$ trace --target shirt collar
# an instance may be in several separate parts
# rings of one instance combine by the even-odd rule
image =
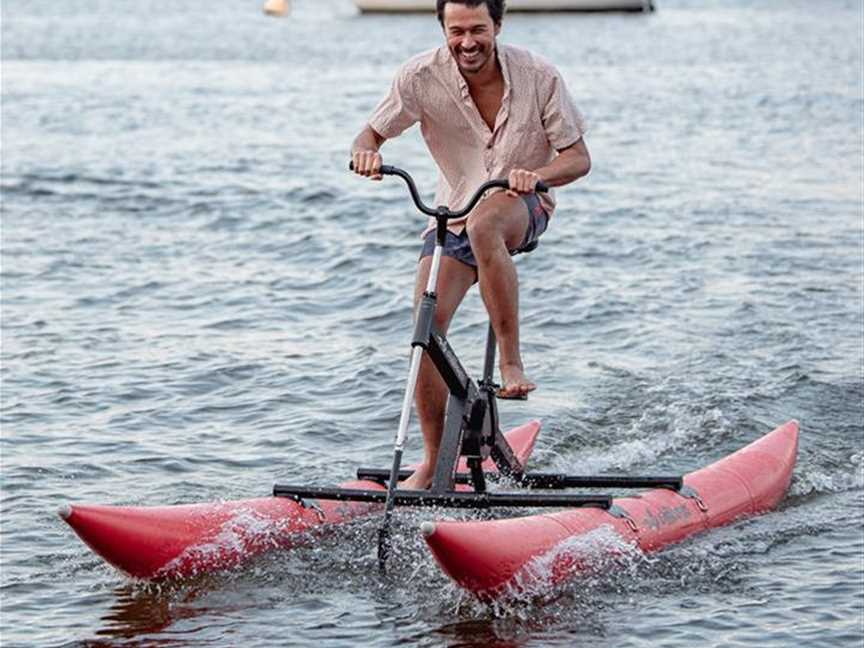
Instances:
[[[511,84],[510,83],[510,76],[508,62],[508,52],[506,46],[496,43],[496,54],[500,65],[505,86],[504,95],[505,100],[508,96],[509,98]]]
[[[496,41],[496,56],[501,69],[504,82],[504,93],[502,99],[502,104],[509,104],[511,88],[510,76],[508,63],[507,48]],[[470,90],[466,80],[459,70],[458,65],[449,48],[445,44],[442,48],[446,57],[447,63],[458,84],[461,93],[464,98],[470,96]]]

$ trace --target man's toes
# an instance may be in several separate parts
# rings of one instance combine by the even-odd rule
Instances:
[[[505,386],[498,390],[496,394],[498,398],[507,399],[514,399],[523,400],[527,398],[527,393],[531,389],[525,389],[526,385],[517,383],[513,385]]]

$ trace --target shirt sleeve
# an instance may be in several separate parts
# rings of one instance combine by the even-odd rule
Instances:
[[[418,98],[414,90],[414,81],[415,75],[411,74],[407,68],[403,66],[399,71],[393,82],[389,93],[381,102],[373,112],[368,122],[370,127],[380,135],[386,139],[395,137],[420,120],[421,113]]]
[[[554,71],[548,81],[547,94],[548,98],[543,109],[542,121],[550,143],[557,151],[566,148],[574,144],[582,137],[586,130],[584,117],[578,109],[568,91],[560,73]]]

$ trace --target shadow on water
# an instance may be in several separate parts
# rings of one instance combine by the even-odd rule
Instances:
[[[155,586],[144,588],[137,584],[129,583],[116,588],[113,592],[116,600],[101,620],[102,627],[95,633],[99,638],[120,639],[133,639],[141,636],[160,633],[172,624],[177,616],[173,609],[176,593],[164,590]]]

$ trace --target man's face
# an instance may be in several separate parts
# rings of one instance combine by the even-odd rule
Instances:
[[[495,49],[495,39],[501,27],[494,24],[485,3],[472,8],[457,2],[448,2],[443,9],[443,27],[448,46],[460,70],[466,74],[478,73],[489,61],[494,61]]]

